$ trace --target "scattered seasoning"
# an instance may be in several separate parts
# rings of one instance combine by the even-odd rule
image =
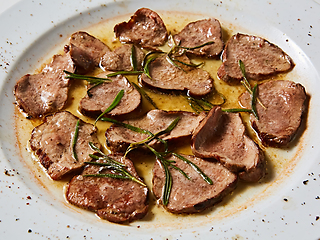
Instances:
[[[288,199],[286,198],[282,199],[286,202],[288,202]]]
[[[318,221],[320,218],[319,216],[316,216],[315,220]]]
[[[318,195],[317,197],[314,198],[318,200],[320,199],[320,198]]]
[[[304,180],[303,183],[304,185],[308,185],[307,184],[309,180]]]
[[[28,229],[28,233],[31,233],[32,231],[32,229]]]

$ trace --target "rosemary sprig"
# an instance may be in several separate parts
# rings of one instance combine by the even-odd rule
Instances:
[[[251,109],[239,108],[234,108],[230,109],[222,109],[223,112],[237,113],[240,112],[247,112],[252,113],[252,110]]]
[[[141,74],[144,72],[142,71],[116,71],[118,72],[111,73],[107,75],[107,77],[111,77],[119,75],[136,75]]]
[[[145,75],[149,78],[152,79],[151,75],[150,77],[149,65],[151,62],[155,60],[158,56],[153,56],[149,58],[148,58],[145,63],[144,68],[143,67]]]
[[[75,130],[72,142],[72,152],[73,158],[77,161],[78,161],[78,157],[76,151],[76,149],[75,149],[78,137],[79,130],[80,120],[79,118],[76,123]]]
[[[257,85],[256,83],[252,91],[252,97],[251,106],[253,115],[255,116],[258,121],[259,119],[259,118],[256,107],[257,93]]]
[[[90,147],[94,149],[95,150],[99,150],[98,152],[102,155],[102,157],[98,157],[94,155],[88,155],[96,159],[102,160],[105,162],[85,162],[86,164],[99,166],[107,168],[112,170],[118,174],[88,174],[82,176],[86,177],[106,177],[122,179],[130,180],[138,183],[142,185],[142,186],[146,186],[143,182],[136,178],[130,173],[126,170],[126,165],[123,164],[118,162],[110,157],[106,155],[102,152],[92,143],[89,143]]]
[[[172,131],[173,129],[177,124],[180,119],[180,117],[178,117],[174,120],[173,120],[167,128],[163,130],[149,136],[143,140],[138,142],[131,143],[127,149],[125,153],[125,156],[131,151],[146,143],[150,143],[152,140],[160,138],[158,137],[165,134],[166,134]]]
[[[213,182],[199,167],[191,161],[184,157],[176,153],[173,153],[171,154],[177,157],[186,163],[193,167],[193,168],[207,183],[211,185],[213,184]]]
[[[252,97],[253,99],[253,89],[250,84],[247,78],[246,77],[245,67],[243,62],[240,59],[239,61],[239,66],[243,76],[243,80],[241,80],[241,82],[246,89]],[[260,100],[259,98],[255,97],[257,102],[265,109],[266,109],[266,108]],[[254,114],[255,116],[256,118],[256,114]],[[255,109],[255,106],[254,107]]]
[[[64,78],[68,78],[84,80],[90,83],[91,84],[95,84],[100,83],[113,81],[111,79],[107,78],[96,77],[84,75],[76,74],[69,72],[65,70],[64,69],[64,73],[65,73],[68,75]],[[108,78],[108,75],[107,76]]]
[[[98,117],[95,121],[94,125],[96,125],[97,121],[103,116],[107,113],[114,109],[120,102],[124,94],[124,90],[122,90],[124,89],[120,90],[111,104],[103,113],[98,116]]]
[[[145,97],[148,102],[156,109],[159,109],[156,104],[145,91],[136,84],[133,82],[131,82],[131,83],[137,90],[141,95]]]
[[[205,46],[210,45],[215,43],[214,41],[210,41],[208,42],[207,42],[203,44],[193,47],[184,47],[180,45],[180,44],[175,47],[183,49],[188,50],[193,50],[204,47]]]
[[[131,53],[130,57],[131,65],[133,69],[133,71],[137,71],[137,63],[136,54],[136,50],[134,45],[132,45],[131,49]]]

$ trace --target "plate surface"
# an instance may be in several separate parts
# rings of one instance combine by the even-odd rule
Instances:
[[[320,23],[319,18],[320,4],[313,0],[296,1],[284,0],[256,1],[252,0],[234,1],[193,0],[131,1],[116,1],[106,0],[85,1],[81,0],[65,1],[41,1],[36,0],[20,2],[0,16],[0,44],[1,48],[0,65],[0,218],[0,236],[5,239],[94,239],[174,239],[268,239],[306,239],[306,232],[309,239],[320,239],[320,142],[318,138],[320,131],[317,123],[320,115],[320,51],[318,45],[320,41]],[[24,146],[17,143],[16,134],[13,88],[16,80],[25,74],[34,72],[48,56],[54,52],[71,33],[88,27],[103,20],[134,12],[140,7],[147,7],[157,11],[173,11],[194,13],[219,19],[222,23],[246,29],[247,33],[261,36],[278,45],[291,56],[296,64],[294,71],[286,76],[304,85],[310,97],[308,119],[304,133],[299,143],[294,149],[293,164],[280,174],[285,174],[269,184],[263,192],[240,207],[222,218],[214,218],[209,214],[188,222],[179,217],[179,222],[158,224],[145,221],[139,221],[131,225],[117,225],[98,219],[91,213],[87,214],[70,206],[53,194],[33,176],[40,174],[29,169],[24,160],[29,156]]]

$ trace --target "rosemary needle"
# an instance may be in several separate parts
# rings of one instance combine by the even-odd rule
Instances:
[[[79,129],[80,119],[78,119],[76,123],[76,125],[73,139],[72,144],[72,150],[73,158],[77,161],[78,161],[78,157],[75,149],[77,140],[78,138]]]

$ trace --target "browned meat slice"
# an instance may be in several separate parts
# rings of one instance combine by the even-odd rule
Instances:
[[[39,74],[31,75],[27,74],[18,80],[15,86],[14,92],[17,104],[23,111],[27,113],[29,117],[42,117],[47,114],[61,110],[65,105],[67,101],[69,88],[69,79],[65,78],[66,74],[62,70],[66,70],[70,72],[74,72],[74,66],[69,54],[68,52],[64,55],[55,55],[51,63],[46,66]]]
[[[46,117],[44,123],[34,128],[31,135],[30,144],[31,148],[39,158],[40,162],[47,171],[48,175],[54,180],[58,180],[65,176],[65,175],[80,169],[84,166],[84,162],[92,160],[88,155],[95,153],[89,146],[89,142],[95,143],[95,146],[100,147],[96,134],[96,129],[90,124],[80,121],[77,141],[75,145],[75,152],[77,156],[77,159],[74,157],[72,143],[75,134],[76,124],[78,119],[69,112],[60,112],[53,115]]]
[[[211,110],[206,118],[203,120],[195,131],[192,137],[192,151],[196,156],[204,158],[214,158],[221,162],[225,167],[234,172],[240,172],[239,176],[242,180],[255,182],[265,175],[265,161],[263,153],[260,149],[245,133],[245,127],[239,114],[237,113],[223,113],[220,107],[216,107]]]
[[[196,96],[203,96],[211,92],[213,87],[213,80],[209,74],[209,73],[199,68],[195,68],[183,65],[177,62],[177,66],[178,65],[185,70],[184,71],[173,65],[166,59],[166,56],[161,56],[152,61],[149,65],[149,69],[151,80],[145,73],[140,76],[142,83],[163,90],[175,90],[182,91],[187,90],[191,95]],[[180,57],[175,58],[186,63],[190,63],[190,60],[184,55]]]
[[[238,178],[237,175],[231,172],[220,164],[221,163],[210,161],[206,161],[200,158],[193,156],[181,155],[191,161],[195,164],[213,181],[212,185],[208,184],[193,168],[193,167],[187,164],[175,156],[171,156],[168,160],[172,160],[176,162],[173,164],[183,170],[191,179],[189,180],[178,171],[169,167],[169,170],[172,176],[173,181],[172,188],[168,204],[165,208],[170,212],[175,213],[193,213],[202,211],[207,208],[212,206],[222,200],[222,198],[232,191],[236,187]],[[153,171],[153,192],[155,196],[162,204],[162,194],[165,182],[165,173],[162,165],[158,160],[155,164]]]
[[[212,41],[215,43],[196,49],[192,50],[188,50],[188,52],[193,54],[197,56],[206,57],[214,57],[219,56],[223,49],[224,45],[222,38],[222,33],[220,23],[218,20],[211,18],[212,19],[197,20],[199,21],[192,22],[185,26],[181,32],[174,36],[175,43],[183,47],[196,47]]]
[[[182,139],[190,137],[194,130],[198,125],[201,120],[205,117],[205,113],[198,115],[194,114],[190,112],[174,111],[152,110],[147,113],[147,115],[140,118],[125,121],[123,122],[149,131],[154,134],[160,131],[165,130],[177,117],[181,117],[178,123],[169,134],[163,135],[160,137],[169,142],[182,141]],[[115,152],[123,152],[126,150],[130,143],[139,142],[148,137],[148,135],[135,132],[126,128],[116,125],[112,125],[106,132],[107,143],[111,150]]]
[[[90,90],[91,96],[86,95],[80,102],[79,108],[82,114],[94,117],[99,115],[105,111],[111,104],[120,90],[124,90],[125,92],[123,97],[120,102],[113,110],[106,114],[108,116],[124,116],[137,110],[141,103],[141,96],[139,92],[134,88],[126,78],[121,75],[118,75],[114,77],[109,77],[113,82],[106,82],[95,87]],[[108,73],[102,73],[96,76],[98,77],[105,78]],[[92,85],[88,85],[88,88],[92,87]]]
[[[123,46],[117,48],[113,51],[107,52],[103,57],[100,64],[101,67],[107,70],[114,71],[132,71],[133,67],[131,58],[132,54],[132,45],[126,45],[128,44],[124,45],[121,45]],[[134,50],[135,54],[134,56],[136,61],[137,70],[141,70],[141,65],[144,58],[144,52],[139,48],[135,46],[134,45],[135,52]]]
[[[156,47],[164,45],[167,39],[168,35],[166,27],[163,22],[160,16],[155,12],[147,8],[138,9],[128,22],[125,22],[118,24],[114,27],[114,31],[117,38],[122,42],[127,43],[131,43],[143,46],[144,47]]]
[[[106,220],[117,223],[130,222],[134,220],[143,218],[146,214],[148,209],[148,188],[143,186],[140,184],[130,180],[101,177],[87,177],[82,175],[89,174],[100,174],[113,173],[109,170],[103,169],[99,166],[87,166],[81,175],[73,177],[68,186],[66,197],[69,202],[81,208],[96,212],[99,217]],[[124,158],[119,155],[110,155],[113,159],[126,165],[128,172],[140,180],[132,162],[128,159]]]
[[[285,80],[281,80],[277,81],[271,81],[258,85],[258,92],[257,96],[264,106],[263,108],[258,102],[256,105],[259,121],[252,115],[250,119],[252,126],[258,134],[263,144],[276,147],[286,146],[294,137],[301,124],[302,117],[305,109],[306,109],[306,93],[304,87],[300,84]],[[247,93],[245,93],[240,96],[240,101],[243,106],[247,108],[251,108],[251,96]]]
[[[101,41],[93,36],[85,32],[80,31],[72,34],[70,38],[70,53],[73,60],[78,70],[83,73],[90,71],[95,67],[99,66],[101,59],[105,53],[110,51],[109,47]]]
[[[231,38],[226,45],[222,57],[223,62],[218,71],[218,77],[227,82],[236,82],[242,80],[242,74],[238,63],[240,59],[244,63],[247,77],[253,79],[260,80],[275,74],[290,71],[294,66],[294,64],[290,57],[277,46],[260,37],[242,34],[238,33]]]

